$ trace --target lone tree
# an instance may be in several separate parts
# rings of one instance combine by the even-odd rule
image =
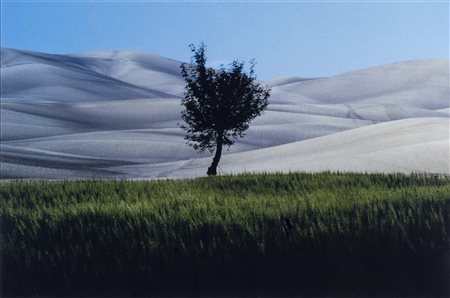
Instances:
[[[182,118],[186,124],[180,125],[186,132],[185,138],[194,149],[201,151],[208,150],[212,152],[216,150],[211,166],[207,169],[207,175],[217,175],[217,167],[221,157],[223,145],[231,146],[236,138],[244,136],[244,132],[248,129],[251,120],[260,115],[268,105],[268,98],[270,94],[270,89],[257,83],[254,71],[255,62],[251,60],[249,71],[245,71],[243,62],[233,61],[227,69],[223,66],[217,70],[206,66],[206,47],[202,42],[198,48],[191,44],[190,48],[193,53],[191,64],[181,64],[182,75],[186,82],[184,98],[182,100],[183,107]]]

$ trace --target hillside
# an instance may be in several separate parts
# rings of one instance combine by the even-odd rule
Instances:
[[[203,175],[210,160],[210,153],[199,154],[185,144],[180,127],[180,101],[184,86],[179,67],[181,62],[155,55],[135,52],[102,52],[71,55],[56,55],[9,49],[1,49],[1,71],[2,75],[1,124],[2,178],[67,178],[106,177],[146,178],[159,177],[189,177]],[[253,122],[245,138],[238,141],[224,157],[220,165],[224,174],[246,171],[315,171],[424,172],[449,173],[449,60],[434,59],[402,62],[359,70],[325,78],[283,78],[266,81],[273,88],[267,112]]]

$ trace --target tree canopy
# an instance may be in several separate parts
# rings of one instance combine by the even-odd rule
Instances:
[[[186,84],[184,97],[181,102],[183,106],[182,117],[185,123],[181,126],[186,132],[185,140],[197,150],[202,151],[208,150],[212,152],[217,150],[212,164],[208,171],[208,175],[215,175],[218,163],[220,159],[223,145],[229,146],[233,145],[236,138],[243,137],[251,121],[262,113],[268,105],[268,99],[271,90],[257,82],[254,70],[255,63],[253,59],[247,72],[245,68],[245,63],[235,60],[227,68],[223,66],[217,69],[206,66],[206,47],[202,42],[197,49],[194,45],[190,45],[193,56],[190,64],[182,63],[181,68]]]

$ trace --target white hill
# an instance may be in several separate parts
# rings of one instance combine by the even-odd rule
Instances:
[[[179,62],[159,56],[133,52],[104,52],[75,55],[55,55],[8,49],[2,49],[1,150],[1,178],[66,178],[101,177],[188,177],[204,175],[211,158],[209,153],[199,154],[185,144],[182,131],[178,126],[181,108],[180,104],[184,83],[180,75]],[[423,172],[449,173],[449,83],[449,60],[436,59],[402,62],[351,72],[327,78],[283,78],[265,82],[273,88],[269,106],[263,116],[254,120],[245,138],[239,141],[224,156],[220,166],[225,173],[248,171],[332,171]]]

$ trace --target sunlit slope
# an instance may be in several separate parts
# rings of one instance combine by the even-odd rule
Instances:
[[[375,104],[396,105],[400,107],[413,107],[431,110],[441,109],[448,107],[449,85],[449,60],[443,59],[430,59],[395,63],[349,72],[328,78],[310,79],[293,79],[287,78],[284,83],[278,80],[273,89],[272,99],[281,102],[292,100],[296,102],[302,98],[312,103],[337,104]]]
[[[2,177],[48,177],[123,176],[127,177],[165,175],[187,163],[211,154],[199,154],[185,144],[180,124],[181,99],[184,85],[179,66],[181,62],[155,55],[136,52],[101,52],[72,55],[55,55],[2,48],[2,89],[1,112]],[[449,119],[449,91],[448,60],[421,60],[397,63],[355,71],[327,78],[284,78],[267,81],[273,90],[267,111],[253,122],[245,137],[224,154],[243,153],[252,154],[266,148],[276,153],[280,145],[308,143],[318,137],[332,137],[343,130],[352,135],[353,129],[403,119],[419,120],[412,129],[421,129],[421,117],[440,123]],[[271,163],[262,160],[254,163],[254,169],[279,170],[281,161]],[[115,170],[124,166],[160,169],[139,172]],[[345,166],[327,165],[326,158],[316,170],[337,169],[348,170]],[[424,167],[420,157],[410,169],[433,171],[440,168]],[[251,165],[241,163],[229,169],[235,171],[251,169]],[[390,125],[383,127],[386,133],[379,132],[379,138],[389,140]],[[395,132],[390,140],[397,139],[401,148],[402,135]],[[380,167],[388,171],[395,170],[396,165],[390,168]],[[359,139],[348,147],[359,146]],[[299,152],[299,159],[306,154]],[[185,172],[186,177],[195,174]]]
[[[418,172],[443,173],[450,174],[449,127],[450,123],[449,119],[437,118],[418,118],[393,121],[364,127],[312,139],[264,149],[228,155],[223,158],[221,165],[223,172],[234,172],[249,171],[253,172],[276,171],[286,172],[295,171],[317,172],[322,171],[382,172],[401,172],[405,173]],[[197,171],[201,173],[204,167],[208,165],[209,160],[203,159],[190,162],[173,172],[174,176],[182,175],[186,172]]]

